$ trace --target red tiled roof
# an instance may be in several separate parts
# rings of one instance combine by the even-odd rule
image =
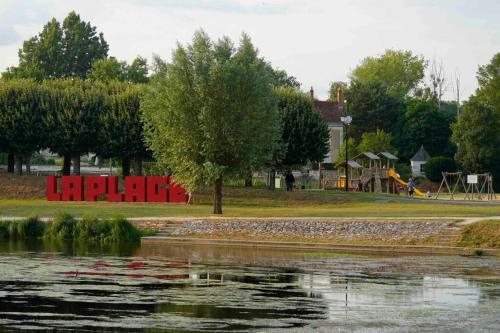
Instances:
[[[341,121],[340,117],[343,116],[341,109],[340,110],[337,102],[328,101],[324,101],[314,100],[314,105],[316,109],[322,116],[326,123],[341,123]]]

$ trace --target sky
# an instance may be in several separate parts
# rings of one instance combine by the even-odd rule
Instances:
[[[54,17],[61,21],[73,9],[86,21],[90,21],[103,34],[110,47],[109,55],[129,62],[138,55],[151,59],[154,53],[167,60],[178,43],[189,44],[195,31],[202,27],[214,40],[227,35],[236,42],[243,32],[249,34],[261,55],[275,67],[283,69],[301,81],[304,92],[313,87],[317,98],[327,99],[330,81],[348,81],[349,74],[365,57],[381,55],[386,49],[409,50],[430,60],[436,59],[443,62],[449,85],[445,98],[454,99],[454,92],[451,86],[455,76],[460,76],[461,95],[466,98],[477,89],[476,73],[478,66],[488,63],[495,53],[500,52],[500,1],[495,0],[312,0],[85,0],[0,0],[0,72],[18,63],[17,53],[23,41],[39,33],[45,23]]]

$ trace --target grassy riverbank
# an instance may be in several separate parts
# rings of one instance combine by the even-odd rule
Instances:
[[[290,193],[279,191],[273,192],[260,188],[233,188],[229,187],[224,189],[224,216],[231,217],[448,217],[452,216],[469,217],[484,217],[500,215],[500,203],[490,203],[482,202],[478,203],[428,200],[422,199],[409,199],[405,197],[381,194],[361,193],[347,193],[328,191],[298,191]],[[60,212],[66,212],[74,216],[82,217],[90,212],[102,218],[110,218],[115,216],[138,217],[168,217],[189,216],[198,217],[211,215],[212,209],[212,197],[209,189],[195,194],[193,205],[175,204],[87,202],[48,202],[44,199],[22,200],[5,199],[0,201],[0,216],[20,216],[24,217],[32,215],[45,216],[54,216]]]
[[[468,225],[464,228],[462,232],[462,236],[460,240],[456,245],[466,247],[493,248],[500,248],[500,220],[487,220]]]

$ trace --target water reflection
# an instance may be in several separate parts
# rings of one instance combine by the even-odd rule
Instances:
[[[381,257],[340,254],[216,247],[171,246],[151,244],[136,248],[109,248],[87,247],[76,244],[20,244],[9,243],[0,245],[0,329],[47,329],[56,328],[86,330],[154,331],[158,330],[215,332],[232,331],[372,331],[496,331],[500,305],[500,261],[496,258],[475,258],[435,256],[413,257]]]

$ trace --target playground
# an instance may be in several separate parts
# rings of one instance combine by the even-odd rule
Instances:
[[[433,192],[413,185],[409,185],[409,180],[403,180],[396,170],[396,164],[398,157],[388,152],[373,153],[369,152],[362,152],[346,162],[342,162],[336,165],[337,173],[335,177],[322,177],[322,188],[326,190],[379,193],[402,195],[408,195],[410,186],[413,190],[413,195],[423,199],[429,199],[473,201],[494,201],[498,199],[493,187],[493,177],[490,173],[468,174],[461,172],[442,172],[442,180],[437,191]]]

